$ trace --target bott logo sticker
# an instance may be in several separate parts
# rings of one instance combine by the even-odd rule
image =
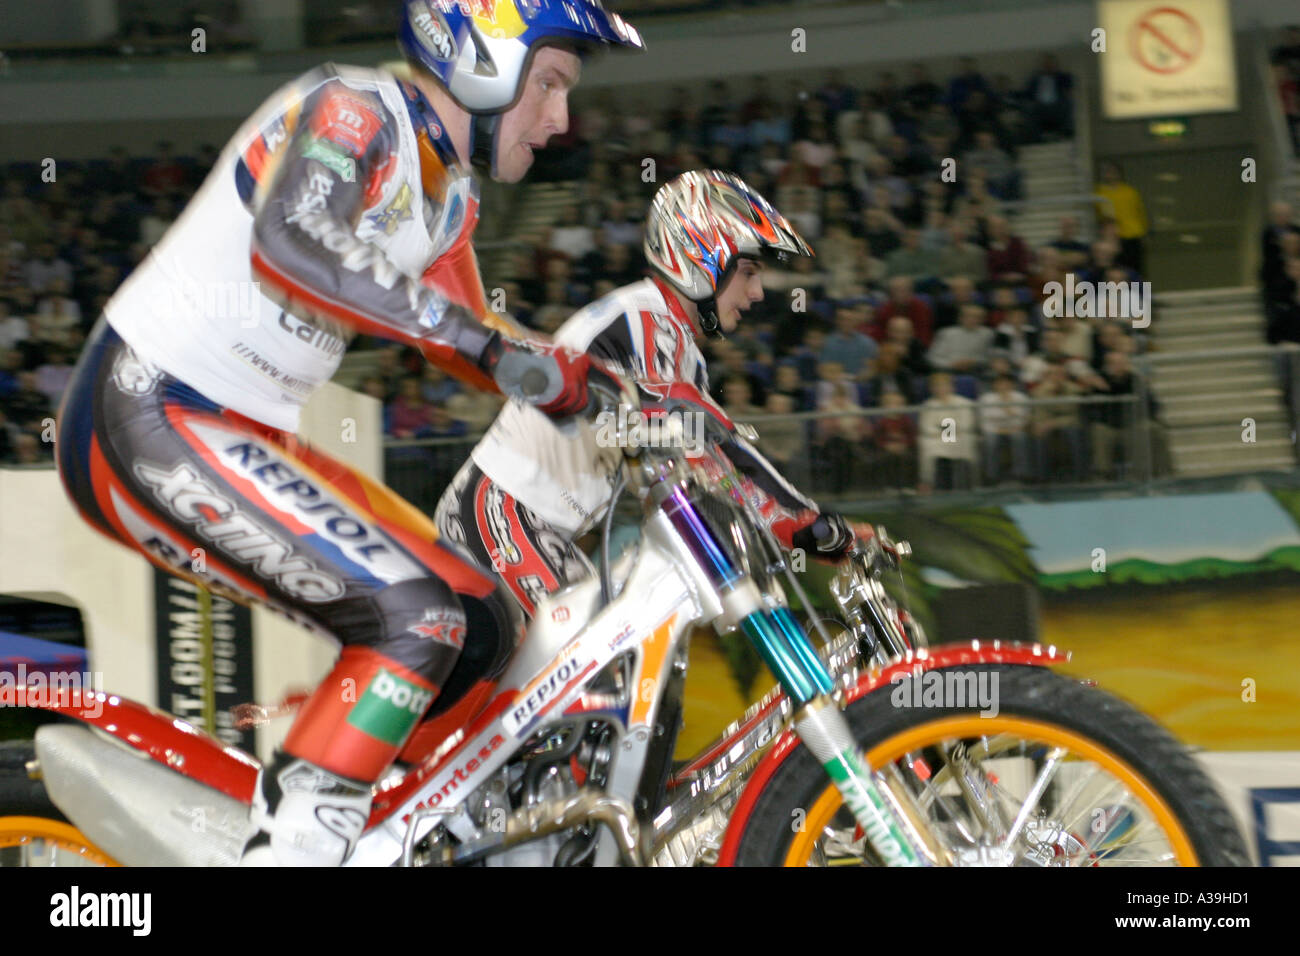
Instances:
[[[412,728],[432,701],[434,692],[425,690],[385,669],[381,668],[368,685],[365,692],[347,717],[347,722],[354,727],[378,739],[395,746],[402,745]]]

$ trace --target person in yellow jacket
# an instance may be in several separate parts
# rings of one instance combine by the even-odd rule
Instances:
[[[1116,260],[1136,271],[1140,276],[1144,274],[1143,240],[1149,229],[1149,221],[1141,196],[1135,188],[1124,181],[1121,167],[1115,162],[1105,162],[1101,168],[1101,182],[1095,187],[1095,194],[1098,198],[1097,213],[1101,221],[1114,220],[1120,244],[1120,252]]]

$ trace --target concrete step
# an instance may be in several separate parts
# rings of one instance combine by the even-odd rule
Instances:
[[[1248,418],[1255,421],[1257,429],[1265,423],[1287,422],[1286,412],[1280,407],[1237,405],[1212,409],[1197,407],[1178,409],[1171,408],[1166,405],[1162,410],[1160,416],[1164,423],[1172,429],[1178,429],[1195,426],[1212,427],[1225,427],[1234,426],[1240,431],[1242,421]]]
[[[1162,402],[1183,396],[1204,394],[1207,390],[1212,389],[1217,393],[1240,394],[1262,390],[1270,390],[1277,391],[1275,378],[1270,374],[1262,372],[1254,374],[1227,376],[1215,374],[1212,378],[1201,375],[1188,375],[1182,378],[1169,378],[1152,383],[1157,396]]]
[[[1255,442],[1243,442],[1243,426],[1238,422],[1221,425],[1195,427],[1173,428],[1166,430],[1170,447],[1188,450],[1211,448],[1224,450],[1247,444],[1292,447],[1289,424],[1284,421],[1258,422],[1254,432]]]
[[[1167,380],[1182,380],[1191,375],[1198,377],[1203,382],[1210,381],[1221,375],[1229,377],[1262,374],[1273,375],[1275,366],[1270,357],[1245,357],[1176,361],[1153,361],[1150,367],[1152,380],[1158,389]]]
[[[1158,322],[1153,322],[1152,329],[1156,331],[1158,348],[1161,353],[1166,355],[1183,351],[1193,351],[1240,348],[1262,345],[1258,331],[1250,328],[1244,328],[1239,331],[1229,331],[1214,333],[1193,332],[1189,334],[1165,333],[1159,328]]]
[[[1258,332],[1259,344],[1265,344],[1265,324],[1263,316],[1253,313],[1241,313],[1227,312],[1216,314],[1209,313],[1201,314],[1173,313],[1156,310],[1151,329],[1157,338],[1165,335],[1204,334],[1218,331],[1235,332],[1246,329]]]
[[[1229,461],[1209,459],[1182,462],[1175,459],[1174,466],[1176,475],[1188,477],[1205,477],[1255,471],[1291,471],[1297,466],[1293,457],[1268,457],[1243,461]]]
[[[1258,290],[1252,286],[1242,286],[1240,287],[1224,287],[1215,289],[1193,290],[1160,293],[1155,296],[1157,306],[1171,307],[1181,305],[1209,304],[1237,299],[1244,301],[1258,301]]]

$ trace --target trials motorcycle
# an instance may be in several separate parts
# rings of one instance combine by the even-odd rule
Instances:
[[[886,592],[883,581],[909,553],[880,529],[840,565],[830,589],[837,621],[821,620],[730,462],[710,443],[702,459],[627,442],[617,498],[630,490],[642,507],[639,541],[610,562],[610,507],[603,530],[601,573],[544,598],[522,639],[484,668],[469,692],[423,724],[375,788],[368,824],[345,866],[557,865],[1020,866],[1249,865],[1233,816],[1185,748],[1151,719],[1088,682],[1054,672],[1069,656],[1053,646],[984,640],[928,648],[919,627]],[[260,765],[252,756],[163,711],[107,693],[70,691],[40,705],[64,717],[37,729],[34,743],[0,746],[0,864],[235,865],[255,828],[249,818]],[[747,637],[779,684],[694,759],[673,765],[691,633],[700,627]],[[607,409],[628,397],[602,394]]]

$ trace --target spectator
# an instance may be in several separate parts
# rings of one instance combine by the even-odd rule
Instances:
[[[817,446],[814,450],[825,489],[835,494],[843,493],[850,488],[863,463],[864,442],[870,437],[870,425],[858,402],[856,391],[848,381],[840,380],[832,382],[818,409],[824,414],[817,419]]]
[[[821,354],[821,361],[838,361],[850,377],[864,381],[867,376],[870,363],[875,359],[879,351],[876,342],[858,329],[869,327],[870,306],[864,305],[841,305],[835,312],[835,331],[826,337]]]
[[[764,421],[759,436],[759,448],[777,467],[782,474],[796,485],[806,487],[808,483],[808,456],[804,438],[805,432],[804,423],[795,419]],[[799,410],[790,395],[780,391],[774,391],[769,395],[765,413],[774,416],[788,416]]]
[[[1118,350],[1107,353],[1100,390],[1115,400],[1094,406],[1091,426],[1093,474],[1101,480],[1145,477],[1149,470],[1155,477],[1171,471],[1163,431],[1155,421],[1156,408],[1149,392],[1141,386],[1128,354]],[[1140,415],[1138,405],[1130,398],[1144,393],[1147,397],[1145,413]]]
[[[1009,450],[1011,459],[1011,475],[1014,480],[1025,481],[1029,476],[1029,454],[1028,431],[1030,410],[1026,396],[1015,389],[1015,380],[1009,375],[998,375],[993,384],[993,389],[979,397],[980,423],[983,439],[986,480],[991,484],[1002,483],[1008,472],[1003,466],[1003,456]]]
[[[869,333],[878,341],[883,338],[889,322],[894,316],[899,315],[909,318],[912,323],[913,333],[923,346],[930,346],[933,336],[933,317],[931,308],[926,302],[914,294],[912,278],[904,276],[896,276],[888,280],[889,299],[878,309],[875,324]]]
[[[36,296],[45,293],[55,281],[62,280],[65,284],[65,288],[70,288],[73,280],[72,266],[65,260],[58,256],[55,245],[51,242],[41,242],[37,248],[37,255],[27,263],[25,280],[28,287]]]
[[[908,228],[903,231],[902,246],[885,256],[886,277],[906,276],[916,280],[933,274],[934,257],[921,248],[921,231],[915,228]]]
[[[20,371],[17,375],[18,386],[3,401],[3,406],[9,420],[22,430],[39,434],[44,419],[52,415],[52,409],[48,397],[39,390],[35,372],[31,371]]]
[[[611,199],[607,205],[607,213],[601,227],[607,241],[612,244],[629,246],[640,244],[642,232],[641,224],[632,220],[625,202],[620,199]]]
[[[876,472],[878,485],[900,489],[910,489],[916,485],[916,422],[911,415],[900,412],[877,417],[872,426],[876,452]],[[911,403],[900,391],[887,389],[880,396],[880,407],[893,411]]]
[[[887,255],[900,247],[902,243],[901,234],[903,227],[887,208],[872,206],[865,211],[865,230],[864,234],[871,256],[877,259],[884,259]]]
[[[986,130],[975,133],[975,147],[966,152],[962,158],[962,166],[967,170],[981,170],[985,175],[990,193],[999,199],[1008,200],[1019,198],[1019,177],[1018,172],[1010,156],[997,145],[997,141],[992,132]]]
[[[33,380],[34,387],[46,397],[48,405],[51,409],[57,408],[72,374],[73,367],[63,348],[51,348],[48,353],[46,363],[36,369]]]
[[[1063,268],[1070,269],[1080,268],[1088,262],[1090,250],[1088,245],[1078,237],[1078,218],[1073,215],[1062,215],[1059,220],[1057,237],[1048,244],[1060,254],[1060,262]]]
[[[936,336],[926,357],[934,369],[955,373],[978,375],[988,362],[995,334],[985,323],[985,310],[980,306],[971,304],[964,307],[961,312],[958,325],[941,330]]]
[[[904,393],[915,399],[921,398],[920,381],[932,373],[926,354],[926,349],[913,333],[913,324],[907,316],[898,315],[893,317],[888,321],[885,340],[898,347],[900,366],[908,371],[913,379],[914,387],[912,391]]]
[[[977,245],[969,241],[969,225],[964,219],[954,217],[949,220],[947,227],[947,241],[937,256],[933,273],[944,280],[959,276],[970,277],[979,283],[987,278],[987,258],[985,252]]]
[[[904,400],[904,404],[913,404],[919,397],[917,377],[903,361],[905,354],[904,346],[892,341],[886,340],[880,347],[880,352],[875,364],[875,373],[869,380],[870,391],[878,405],[884,395],[892,392],[900,395]],[[900,318],[894,321],[908,321]]]
[[[1101,182],[1094,191],[1100,200],[1097,205],[1099,219],[1114,221],[1120,245],[1118,261],[1141,275],[1145,274],[1143,242],[1149,228],[1148,217],[1141,197],[1137,190],[1123,180],[1123,173],[1118,163],[1105,161],[1101,168]]]
[[[1029,252],[1023,241],[1011,231],[1009,224],[1005,217],[998,215],[988,217],[988,239],[987,270],[990,278],[997,281],[1019,283],[1026,279],[1030,266]]]
[[[141,220],[139,238],[146,246],[151,247],[159,241],[174,221],[173,205],[169,199],[161,196],[154,201],[151,212]]]
[[[19,343],[28,339],[30,332],[28,320],[23,316],[12,314],[10,300],[6,298],[0,298],[0,356],[12,349]]]
[[[421,394],[421,381],[413,376],[402,380],[396,397],[385,410],[385,432],[400,440],[427,436],[431,433],[432,419],[432,410]]]
[[[1025,362],[1030,356],[1039,351],[1039,333],[1028,325],[1027,312],[1022,307],[1014,307],[1006,310],[1004,319],[995,328],[995,336],[992,347],[994,355],[1005,357],[1009,362],[1018,377]]]
[[[1056,475],[1063,474],[1071,481],[1082,480],[1086,474],[1086,441],[1081,424],[1080,407],[1076,402],[1087,390],[1070,376],[1065,359],[1059,358],[1047,363],[1032,393],[1036,403],[1031,426],[1038,476],[1049,483]]]
[[[1056,57],[1051,54],[1044,54],[1040,67],[1029,79],[1025,89],[1025,95],[1030,104],[1030,120],[1036,134],[1052,139],[1067,138],[1073,135],[1072,77],[1059,69]]]
[[[157,145],[157,158],[145,171],[141,181],[141,186],[145,194],[154,197],[164,197],[179,194],[185,185],[185,171],[175,160],[172,155],[172,143],[161,140]]]
[[[572,204],[564,206],[558,223],[550,229],[547,244],[549,250],[563,255],[573,261],[579,260],[596,249],[595,237],[591,228],[581,223],[577,206]]]
[[[773,394],[780,394],[790,399],[792,412],[806,412],[815,409],[816,401],[811,389],[803,384],[796,358],[785,358],[776,366]],[[771,409],[771,395],[767,406]]]
[[[973,485],[974,465],[978,452],[976,441],[976,408],[972,401],[953,392],[952,377],[945,373],[934,373],[930,379],[930,397],[924,404],[919,416],[918,433],[920,489],[925,492],[935,489],[969,488]]]

